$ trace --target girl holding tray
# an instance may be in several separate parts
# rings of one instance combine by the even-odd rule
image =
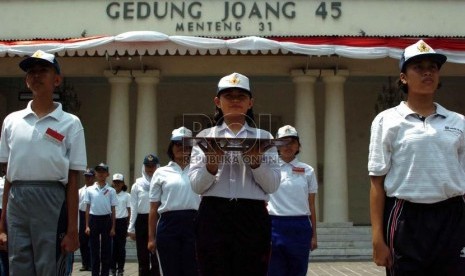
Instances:
[[[270,252],[271,236],[271,224],[266,205],[269,195],[278,189],[280,182],[280,172],[276,148],[267,143],[258,143],[244,151],[223,151],[214,140],[205,140],[209,143],[199,143],[192,148],[191,163],[189,173],[192,189],[202,196],[196,223],[196,250],[201,275],[267,275]],[[237,72],[224,77],[219,81],[217,94],[214,100],[216,110],[214,127],[201,131],[197,137],[206,137],[225,138],[244,138],[267,139],[273,138],[269,132],[255,127],[252,109],[254,102],[247,77]]]

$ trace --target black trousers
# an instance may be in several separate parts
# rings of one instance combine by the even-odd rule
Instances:
[[[124,218],[120,218],[115,220],[115,235],[112,240],[113,240],[112,245],[112,254],[111,269],[119,272],[123,272],[125,264],[126,256],[126,244],[128,224],[128,217]]]
[[[170,211],[162,214],[158,223],[156,238],[157,250],[160,260],[160,264],[163,274],[169,276],[195,276],[199,275],[197,265],[195,249],[195,232],[194,221],[197,215],[197,210],[178,210],[176,211]]]
[[[79,213],[79,235],[80,249],[82,266],[87,268],[91,268],[91,263],[90,244],[89,237],[85,232],[86,225],[85,220],[85,211],[80,210]]]
[[[462,195],[444,201],[432,204],[418,204],[395,198],[386,198],[384,219],[385,231],[385,237],[387,244],[390,248],[393,259],[393,267],[387,270],[387,275],[400,276],[429,276],[456,276],[465,275],[465,203]]]
[[[266,208],[265,201],[245,199],[230,199],[215,197],[203,197],[199,209],[196,224],[196,246],[199,268],[202,276],[215,276],[219,275],[226,276],[248,275],[253,276],[263,276],[267,275],[269,261],[271,248],[271,222]]]
[[[148,214],[138,214],[136,220],[135,225],[136,243],[136,247],[139,269],[139,276],[160,276],[160,272],[158,260],[157,256],[149,251],[147,247],[148,245]]]
[[[92,276],[108,276],[110,268],[112,240],[110,236],[111,227],[112,227],[111,215],[98,216],[94,215],[90,215],[89,223],[90,233],[91,254],[92,258]]]

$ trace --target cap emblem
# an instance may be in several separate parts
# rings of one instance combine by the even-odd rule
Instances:
[[[417,48],[419,52],[424,53],[430,52],[431,49],[426,43],[423,42],[419,43],[419,44]]]
[[[36,51],[32,56],[32,57],[37,58],[42,58],[43,54],[43,52],[41,51]]]
[[[229,82],[231,85],[235,85],[239,84],[240,80],[237,75],[234,75],[229,81]]]

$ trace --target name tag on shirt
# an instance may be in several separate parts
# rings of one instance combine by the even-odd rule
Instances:
[[[305,168],[299,167],[293,167],[292,170],[293,173],[302,174],[306,173],[305,172]]]
[[[50,128],[48,128],[44,136],[53,142],[58,143],[58,144],[62,142],[65,136],[54,130]]]

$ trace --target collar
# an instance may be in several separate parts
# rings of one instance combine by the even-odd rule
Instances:
[[[100,186],[97,181],[96,183],[95,181],[94,186],[94,188],[98,190],[105,189],[103,188],[108,188],[109,186],[108,182],[107,184],[106,182],[105,184],[101,189]]]
[[[219,126],[217,126],[214,135],[216,137],[222,137],[227,132],[233,133],[229,128],[225,122],[224,122]],[[242,132],[246,131],[247,137],[251,136],[248,134],[254,134],[255,132],[255,128],[250,127],[246,121],[244,124],[237,134],[235,134],[235,136],[239,136]]]
[[[170,160],[167,166],[179,171],[184,171],[189,170],[190,165],[188,164],[184,169],[184,170],[174,161]]]
[[[60,120],[63,115],[64,111],[63,111],[61,103],[55,102],[53,102],[55,109],[51,112],[43,117],[43,118],[50,117],[58,121]],[[28,117],[26,116],[34,115],[35,117],[35,112],[32,110],[31,105],[33,100],[29,101],[25,109],[24,108],[24,113],[23,118]]]
[[[396,111],[403,117],[406,118],[407,116],[417,114],[417,113],[411,110],[407,105],[405,101],[402,101],[399,105],[395,107]],[[436,106],[436,113],[433,115],[437,115],[446,118],[449,112],[448,110],[443,107],[439,104],[435,102],[434,101],[434,105]]]
[[[298,166],[300,161],[299,161],[297,157],[296,156],[293,160],[288,163],[284,161],[280,158],[279,159],[279,163],[281,166],[290,165],[292,167],[296,167]]]

